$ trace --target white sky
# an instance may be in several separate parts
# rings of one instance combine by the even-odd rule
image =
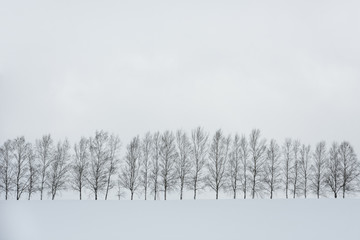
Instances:
[[[150,131],[182,128],[189,131],[199,125],[212,133],[220,127],[227,133],[249,133],[253,127],[260,128],[266,138],[275,138],[282,142],[285,137],[292,137],[311,144],[323,140],[327,142],[349,140],[360,153],[360,110],[359,106],[360,74],[360,5],[358,1],[271,1],[179,1],[171,3],[167,1],[79,1],[0,1],[0,143],[23,134],[31,141],[49,132],[57,139],[67,137],[73,142],[83,136],[92,135],[96,129],[104,129],[118,134],[125,143],[132,137]]]

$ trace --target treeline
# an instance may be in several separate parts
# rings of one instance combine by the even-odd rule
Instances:
[[[217,200],[221,191],[230,194],[234,199],[238,197],[245,198],[266,197],[273,198],[276,192],[282,194],[287,198],[307,197],[311,194],[317,197],[330,195],[337,198],[339,193],[344,199],[347,194],[359,191],[360,175],[360,165],[353,148],[349,142],[333,143],[328,149],[325,142],[319,142],[313,149],[297,140],[287,139],[279,145],[274,139],[267,141],[261,137],[260,130],[254,129],[248,136],[242,135],[226,136],[220,129],[211,136],[203,129],[199,127],[191,131],[190,135],[182,130],[151,133],[147,133],[142,137],[136,136],[126,145],[125,156],[120,155],[121,142],[118,136],[104,131],[97,131],[93,137],[83,139],[71,146],[68,140],[55,142],[50,135],[45,135],[31,144],[22,137],[7,141],[0,147],[0,191],[3,199],[14,198],[18,200],[24,198],[30,199],[35,193],[39,194],[41,201],[47,193],[53,200],[62,191],[70,189],[77,191],[81,200],[85,189],[90,190],[96,201],[102,195],[107,199],[111,190],[117,188],[117,195],[120,199],[122,188],[128,189],[132,200],[135,193],[142,195],[145,201],[150,195],[155,201],[161,193],[166,201],[168,192],[177,191],[182,200],[184,191],[191,190],[195,200],[199,191],[212,190]]]

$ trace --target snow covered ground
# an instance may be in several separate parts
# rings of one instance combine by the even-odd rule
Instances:
[[[300,199],[294,200],[227,200],[141,201],[29,201],[0,201],[0,240],[63,240],[142,239],[242,239],[360,239],[360,200],[354,199],[319,199]]]

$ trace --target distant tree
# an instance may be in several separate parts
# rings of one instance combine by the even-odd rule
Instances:
[[[144,137],[141,142],[141,184],[144,190],[144,197],[146,201],[147,199],[147,194],[150,181],[151,162],[152,152],[152,137],[150,132],[148,132]]]
[[[29,153],[30,145],[30,144],[26,142],[24,137],[18,137],[13,141],[13,145],[14,149],[13,153],[15,161],[15,167],[14,165],[15,173],[15,182],[16,198],[18,201],[21,197],[22,193],[26,190],[28,183],[28,175],[27,177],[28,171],[27,158]]]
[[[140,184],[140,167],[141,155],[140,142],[139,137],[135,137],[130,143],[127,147],[127,152],[125,158],[125,165],[122,170],[121,172],[120,179],[122,186],[130,191],[131,195],[131,200],[133,200],[133,196]]]
[[[263,179],[264,169],[265,157],[266,147],[266,143],[265,139],[260,139],[260,130],[256,129],[254,129],[251,133],[249,139],[249,150],[250,156],[249,169],[251,181],[251,189],[252,199],[253,197],[254,199],[256,194],[260,194],[261,192],[264,188],[262,180]]]
[[[161,136],[159,132],[157,132],[153,135],[152,139],[152,143],[151,166],[152,166],[150,174],[150,184],[152,191],[154,195],[154,200],[157,200],[159,189],[160,179],[159,181],[160,173],[160,160],[161,140]]]
[[[313,155],[314,160],[314,164],[311,168],[312,175],[311,186],[311,190],[312,190],[314,194],[316,194],[317,198],[324,194],[324,189],[326,177],[325,173],[326,173],[327,154],[326,149],[326,143],[323,141],[316,145],[315,151]]]
[[[215,198],[218,199],[219,191],[225,187],[226,181],[226,168],[228,157],[231,140],[230,136],[227,138],[225,138],[220,128],[213,137],[209,152],[208,173],[207,184],[211,189],[215,191]]]
[[[30,145],[27,156],[28,172],[27,176],[28,178],[27,183],[28,181],[26,192],[27,190],[28,196],[28,200],[30,200],[33,193],[37,192],[38,190],[38,182],[39,170],[39,166],[35,161],[36,157],[33,150],[31,146]]]
[[[311,180],[311,149],[310,145],[308,146],[306,146],[303,144],[300,150],[300,184],[301,186],[300,187],[302,190],[305,198],[307,198],[308,189],[309,183],[310,178]]]
[[[13,144],[11,140],[7,140],[0,148],[0,188],[5,194],[5,199],[6,201],[9,197],[10,192],[13,190],[14,184],[14,174],[15,172],[13,160],[14,160],[13,149]]]
[[[283,181],[285,189],[285,195],[287,199],[288,197],[288,195],[289,187],[291,179],[292,163],[293,159],[292,148],[292,140],[288,138],[285,141],[282,148],[283,154],[283,177],[284,175]]]
[[[111,177],[116,174],[119,166],[118,166],[120,162],[119,156],[118,156],[121,144],[119,137],[115,135],[111,135],[109,139],[108,146],[108,157],[106,167],[106,173],[107,177],[105,195],[105,200],[107,200],[108,194],[111,189],[115,186],[115,184],[112,180]]]
[[[341,173],[343,198],[345,198],[346,193],[357,191],[358,178],[360,175],[360,166],[353,148],[349,143],[345,141],[340,144],[339,148],[339,152]]]
[[[227,167],[227,171],[229,183],[229,187],[230,187],[233,193],[233,198],[236,199],[237,193],[238,189],[239,191],[239,186],[241,186],[241,173],[242,175],[241,166],[241,144],[240,135],[236,134],[232,143],[230,152],[229,157],[229,159]]]
[[[107,166],[109,158],[110,158],[109,153],[109,146],[108,142],[109,140],[109,136],[107,132],[101,131],[96,131],[94,138],[90,138],[90,163],[89,172],[87,180],[88,186],[90,190],[94,193],[95,200],[99,199],[98,198],[98,194],[106,189],[107,182],[108,178],[107,177]]]
[[[191,172],[192,165],[190,160],[191,144],[186,133],[181,130],[178,130],[176,134],[176,144],[177,154],[175,166],[176,176],[179,181],[180,199],[181,201],[183,197],[183,191],[189,180],[189,176]]]
[[[74,190],[79,192],[79,199],[82,200],[82,192],[83,190],[86,186],[86,180],[88,176],[89,171],[90,153],[90,149],[89,145],[90,145],[88,138],[82,137],[80,141],[74,145],[74,151],[75,153],[73,162],[71,165],[71,179],[72,187]]]
[[[53,158],[53,152],[54,148],[53,145],[53,141],[50,134],[49,135],[45,135],[40,139],[36,140],[36,144],[35,147],[40,166],[39,167],[39,176],[40,180],[39,186],[40,196],[40,200],[44,199],[43,198],[43,193],[46,186],[47,178],[48,174],[47,172]]]
[[[300,149],[300,141],[297,140],[293,142],[292,150],[293,152],[293,164],[291,174],[291,180],[293,197],[294,199],[298,194],[299,181],[300,161],[299,159],[300,155],[299,153]]]
[[[249,185],[248,181],[249,177],[249,171],[248,173],[249,165],[249,146],[246,137],[243,135],[240,140],[240,152],[241,168],[242,172],[240,180],[241,180],[241,186],[243,193],[243,198],[246,199],[247,195],[247,190],[248,192],[247,186]]]
[[[189,179],[189,187],[194,193],[193,197],[196,199],[198,191],[203,189],[205,186],[205,179],[204,168],[206,165],[207,152],[208,148],[207,144],[208,140],[208,134],[204,132],[204,131],[200,126],[192,131],[191,136],[191,145],[190,158],[192,162],[192,167]]]
[[[270,195],[270,199],[272,199],[275,191],[280,188],[281,179],[280,156],[281,156],[280,152],[280,148],[279,146],[274,139],[272,140],[271,140],[268,148],[266,152],[266,161],[264,169],[264,181],[266,188]]]
[[[70,166],[69,167],[70,155],[69,151],[70,149],[70,143],[66,140],[63,142],[59,141],[54,151],[53,158],[50,165],[47,179],[48,179],[47,184],[50,191],[51,197],[53,201],[57,195],[61,190],[66,190],[67,186],[68,178],[67,174],[69,170]]]
[[[326,177],[325,182],[326,186],[330,189],[333,194],[334,192],[334,198],[337,198],[339,192],[342,186],[341,177],[341,164],[339,154],[339,146],[337,143],[333,143],[329,151],[329,161],[327,162],[326,169],[327,167],[326,173]]]
[[[160,159],[160,173],[161,185],[164,192],[164,200],[166,200],[167,195],[167,191],[168,192],[174,189],[176,184],[176,171],[175,167],[177,155],[175,143],[175,138],[173,134],[169,131],[165,131],[163,135],[161,136]]]

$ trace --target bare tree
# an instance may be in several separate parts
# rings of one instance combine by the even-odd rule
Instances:
[[[108,133],[103,131],[96,131],[94,138],[90,138],[90,157],[91,161],[90,162],[89,173],[87,179],[88,186],[94,195],[96,201],[100,192],[105,190],[107,182],[107,177],[106,164],[108,163],[109,155],[108,145],[109,137]]]
[[[339,146],[337,143],[333,143],[329,151],[329,160],[327,164],[326,178],[325,181],[326,186],[334,193],[334,198],[337,198],[339,192],[342,186],[341,179],[341,165],[339,153]]]
[[[14,168],[13,159],[13,145],[11,140],[7,140],[0,148],[0,188],[5,194],[5,200],[7,200],[11,191],[13,190],[14,172],[15,172]]]
[[[105,200],[107,200],[108,194],[111,189],[115,186],[115,184],[112,180],[111,177],[116,174],[120,160],[118,156],[118,151],[119,153],[121,143],[119,137],[114,135],[111,135],[109,139],[108,145],[108,151],[109,151],[107,164],[107,168],[106,172],[107,178],[106,188],[105,195]]]
[[[237,193],[239,189],[239,185],[241,185],[241,173],[242,175],[241,166],[241,142],[240,138],[238,134],[236,134],[234,138],[234,140],[232,144],[231,149],[229,156],[228,167],[227,174],[228,172],[229,186],[233,193],[233,198],[236,199]]]
[[[191,155],[192,167],[189,179],[189,188],[194,191],[194,199],[196,199],[198,191],[204,188],[205,176],[203,172],[204,167],[206,164],[207,147],[208,135],[200,126],[192,131],[191,138],[191,149],[190,153]]]
[[[29,153],[30,144],[26,142],[24,137],[18,137],[13,141],[14,153],[13,151],[15,162],[15,181],[16,199],[19,200],[22,194],[25,190],[27,188],[28,182],[27,171],[28,173],[28,166],[26,161]]]
[[[360,166],[355,153],[352,146],[347,142],[345,141],[340,144],[339,149],[339,154],[341,166],[342,189],[343,197],[344,199],[345,197],[346,192],[352,192],[358,190],[356,187],[357,182],[356,181],[357,179],[360,175]]]
[[[72,187],[74,190],[79,192],[79,199],[82,200],[82,192],[83,190],[86,186],[86,180],[88,175],[89,167],[90,156],[89,141],[87,138],[82,137],[79,143],[75,144],[74,147],[74,152],[75,152],[73,164],[71,166],[71,170],[72,180],[71,178]]]
[[[192,166],[190,160],[191,144],[186,133],[181,130],[178,130],[176,134],[176,139],[177,155],[175,167],[176,171],[176,177],[178,178],[179,182],[180,196],[180,200],[182,200],[183,196],[183,190],[186,185],[187,185]]]
[[[136,191],[140,184],[140,161],[141,156],[140,141],[139,137],[135,137],[130,143],[127,147],[127,150],[125,158],[125,165],[122,170],[121,172],[120,179],[123,187],[130,190],[131,198],[131,200],[133,200],[135,191]]]
[[[131,200],[133,200],[133,196],[140,184],[140,173],[141,155],[140,142],[139,137],[135,137],[130,143],[127,147],[127,152],[125,158],[125,165],[122,170],[121,172],[120,179],[122,186],[130,191],[131,195]]]
[[[144,197],[146,201],[147,199],[147,194],[149,185],[149,181],[151,165],[152,144],[152,137],[150,132],[148,132],[144,137],[141,143],[141,152],[142,150],[141,158],[142,156],[141,163],[141,184],[144,190]]]
[[[249,148],[250,156],[249,169],[251,180],[251,190],[252,198],[255,198],[256,193],[257,194],[261,194],[261,192],[264,188],[262,180],[263,178],[264,171],[265,155],[264,157],[266,150],[266,140],[264,139],[260,139],[260,130],[256,129],[254,129],[251,133],[249,139]]]
[[[264,182],[268,191],[270,195],[270,199],[271,199],[273,198],[273,194],[276,190],[280,188],[281,179],[280,156],[281,156],[280,152],[280,148],[279,146],[274,139],[272,139],[267,150],[265,168],[264,173]]]
[[[36,157],[31,146],[28,151],[29,151],[27,155],[28,173],[28,181],[27,187],[28,199],[29,201],[31,199],[31,195],[37,191],[38,189],[37,183],[38,184],[39,167],[36,163],[35,161]]]
[[[245,136],[243,135],[240,140],[240,152],[241,166],[242,172],[240,180],[241,180],[241,185],[243,193],[243,198],[246,200],[248,188],[247,190],[249,176],[248,172],[249,166],[248,162],[249,158],[249,148],[247,140]]]
[[[50,134],[48,135],[44,135],[41,139],[37,140],[36,139],[36,144],[35,149],[36,147],[36,153],[39,160],[40,166],[39,173],[40,183],[39,187],[40,195],[40,200],[44,199],[43,198],[43,195],[44,189],[46,185],[47,179],[47,172],[53,158],[53,141]]]
[[[175,165],[177,156],[175,143],[175,139],[174,134],[169,131],[165,131],[163,135],[161,137],[160,160],[160,176],[162,189],[164,192],[164,200],[166,200],[167,194],[167,192],[172,191],[176,184],[176,172]]]
[[[314,160],[314,164],[311,168],[312,175],[311,186],[311,190],[316,194],[317,198],[324,194],[324,187],[325,183],[326,175],[325,176],[326,170],[327,157],[326,148],[326,143],[323,141],[316,145],[315,151],[313,155]]]
[[[288,138],[289,139],[286,139],[282,148],[283,154],[283,162],[284,160],[283,169],[283,174],[284,176],[283,181],[285,188],[285,194],[287,199],[288,197],[288,195],[289,187],[291,179],[292,163],[293,158],[292,151],[292,140]]]
[[[297,140],[293,142],[292,150],[293,152],[293,163],[291,175],[291,180],[293,197],[294,199],[298,193],[299,179],[299,171],[300,167],[299,160],[300,141]]]
[[[304,197],[307,198],[308,186],[309,185],[308,183],[311,177],[311,170],[310,172],[311,164],[311,148],[310,146],[306,146],[303,144],[300,150],[300,180],[301,188],[304,194]]]
[[[70,147],[69,143],[66,139],[64,142],[59,141],[56,147],[53,155],[53,159],[51,162],[49,169],[48,176],[48,180],[47,184],[50,191],[51,196],[52,200],[54,200],[56,196],[61,190],[65,190],[67,186],[68,177],[67,174],[69,169],[70,153],[69,154]]]
[[[226,138],[223,135],[222,131],[219,129],[215,134],[212,140],[212,143],[209,150],[209,154],[208,171],[207,184],[211,189],[215,191],[215,198],[218,199],[219,191],[225,187],[226,181],[226,175],[225,173],[231,139],[230,137]]]
[[[160,160],[161,140],[161,136],[159,132],[157,132],[153,135],[152,140],[152,145],[151,164],[152,166],[150,174],[150,184],[152,191],[154,195],[154,200],[156,200],[158,196],[159,190],[159,186],[160,166]]]

